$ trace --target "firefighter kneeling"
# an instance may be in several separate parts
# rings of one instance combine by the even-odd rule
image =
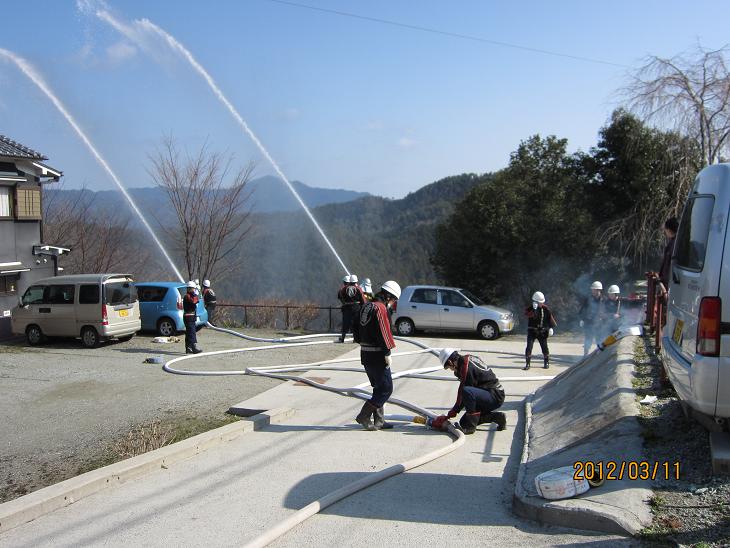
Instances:
[[[504,391],[494,372],[481,361],[478,357],[469,355],[461,355],[453,348],[443,348],[438,355],[444,369],[451,369],[460,381],[456,403],[449,412],[434,419],[432,427],[439,430],[448,418],[454,418],[465,407],[466,411],[459,422],[460,427],[465,434],[473,434],[476,430],[477,425],[485,423],[497,423],[497,430],[504,430],[506,426],[506,416],[501,412],[493,411],[503,404],[505,397]]]

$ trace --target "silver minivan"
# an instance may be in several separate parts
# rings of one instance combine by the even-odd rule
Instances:
[[[728,217],[730,213],[730,164],[718,164],[704,168],[697,177],[683,212],[676,237],[672,263],[666,326],[662,343],[662,354],[668,375],[681,400],[699,417],[710,418],[727,429],[730,416],[730,233],[728,229]]]
[[[19,303],[11,312],[11,329],[14,335],[26,335],[29,345],[40,345],[47,336],[71,337],[80,338],[85,347],[94,348],[102,341],[110,338],[131,339],[141,328],[139,305],[133,278],[127,274],[84,274],[60,276],[38,280],[26,290]]]
[[[396,333],[402,336],[412,335],[418,329],[448,331],[476,331],[479,336],[485,339],[495,339],[502,334],[511,332],[514,327],[513,313],[508,310],[486,304],[470,292],[459,288],[423,285],[406,286],[403,290],[393,317]]]

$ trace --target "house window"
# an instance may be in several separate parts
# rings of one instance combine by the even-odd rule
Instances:
[[[0,186],[0,218],[12,218],[12,198],[11,187],[4,186]]]
[[[17,285],[19,277],[18,275],[11,275],[9,276],[0,276],[0,294],[9,295],[14,295],[17,291]]]
[[[22,188],[18,187],[16,191],[16,199],[17,207],[16,218],[19,220],[41,220],[41,200],[40,189],[36,188]]]

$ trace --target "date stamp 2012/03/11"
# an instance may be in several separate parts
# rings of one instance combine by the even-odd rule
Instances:
[[[672,479],[680,480],[680,463],[666,461],[662,462],[656,461],[588,461],[577,461],[573,463],[574,474],[573,480],[593,479],[610,480],[652,480],[661,479],[668,480]]]

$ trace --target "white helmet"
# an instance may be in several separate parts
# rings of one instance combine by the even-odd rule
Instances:
[[[358,278],[357,275],[352,274],[351,276],[350,274],[350,280],[348,280],[352,283],[356,283],[358,282]]]
[[[392,295],[397,299],[399,299],[401,294],[401,289],[399,284],[395,281],[389,280],[384,283],[381,287],[381,289],[387,292]]]
[[[601,282],[599,281],[594,281],[591,285],[591,290],[603,290],[603,287]]]
[[[457,349],[451,348],[442,348],[439,352],[439,359],[441,363],[442,367],[446,368],[446,363],[453,353],[458,351]]]
[[[206,278],[203,282],[203,287],[209,288],[211,284],[209,280],[207,279]]]
[[[532,296],[532,300],[537,302],[540,303],[544,303],[545,301],[545,297],[543,293],[539,291],[536,291]]]
[[[369,277],[368,279],[367,277],[363,279],[361,283],[364,285],[371,285],[371,281]]]
[[[343,275],[342,281],[343,283],[347,283],[350,282],[350,275],[345,275],[344,277]]]
[[[186,283],[186,287],[189,288],[195,288],[197,287],[194,281],[189,281]]]
[[[618,286],[616,285],[612,285],[608,287],[607,293],[610,294],[619,294],[620,292],[620,290]]]

